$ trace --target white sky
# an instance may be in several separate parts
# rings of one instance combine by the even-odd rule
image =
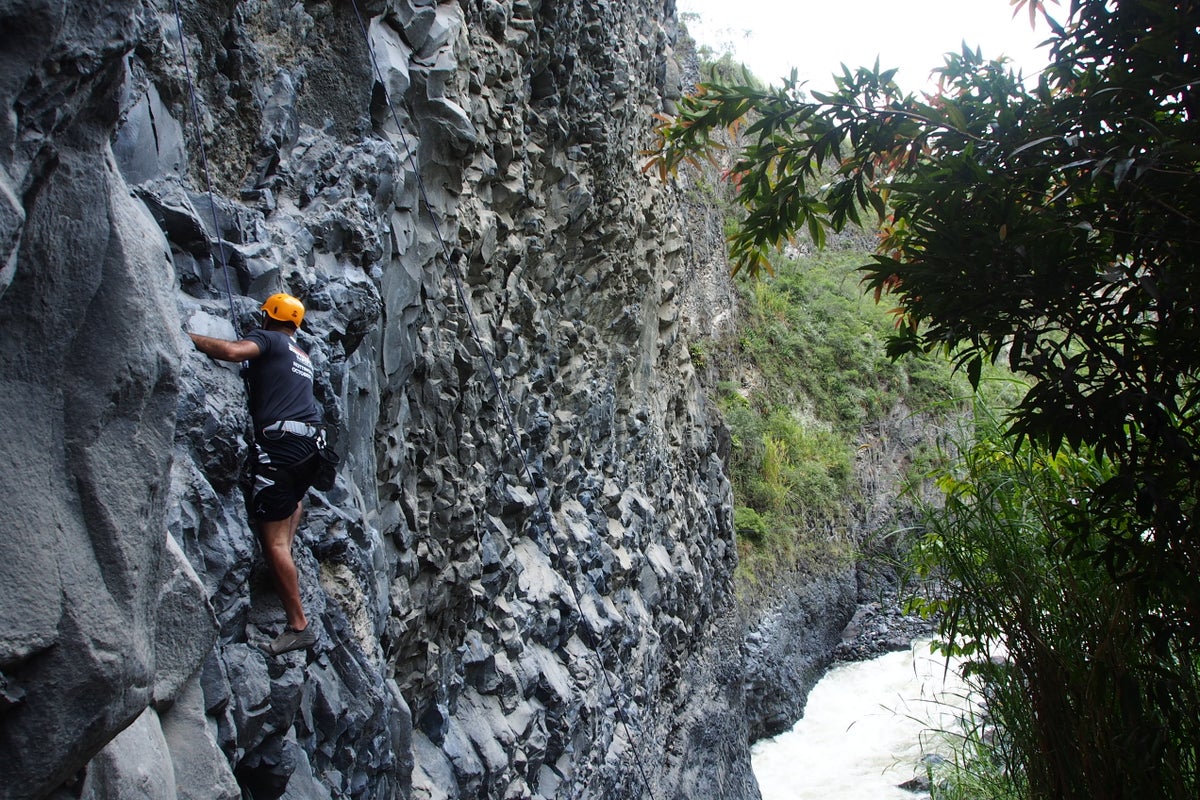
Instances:
[[[878,55],[882,68],[898,67],[897,83],[912,92],[930,87],[929,72],[943,63],[942,53],[960,50],[963,40],[972,48],[979,46],[985,59],[1007,55],[1029,75],[1044,67],[1048,56],[1035,46],[1050,35],[1044,21],[1032,30],[1026,10],[1013,19],[1010,0],[677,0],[677,9],[695,40],[721,53],[729,45],[737,59],[746,63],[757,77],[775,84],[794,67],[811,90],[833,90],[832,73],[839,72],[843,61],[850,68],[873,65]],[[701,15],[699,20],[684,15],[690,12]]]

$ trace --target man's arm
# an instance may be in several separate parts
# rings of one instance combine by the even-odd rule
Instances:
[[[212,358],[224,361],[237,362],[252,360],[261,354],[261,349],[257,343],[247,340],[241,340],[233,341],[190,333],[189,334],[197,350]]]

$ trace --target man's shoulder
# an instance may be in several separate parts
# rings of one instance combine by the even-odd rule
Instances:
[[[243,338],[249,341],[252,341],[258,345],[263,354],[267,354],[282,347],[286,348],[290,337],[277,331],[271,331],[261,328],[256,328],[245,334]]]

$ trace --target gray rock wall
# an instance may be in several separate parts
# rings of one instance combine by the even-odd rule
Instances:
[[[182,38],[169,0],[92,3],[0,0],[0,167],[0,455],[0,581],[0,797],[181,797],[757,797],[748,759],[738,624],[731,589],[735,549],[717,426],[694,377],[683,316],[690,254],[671,194],[639,172],[652,114],[677,95],[672,0],[360,0],[365,38],[352,2],[181,0]],[[301,337],[320,373],[318,392],[345,464],[332,491],[311,495],[296,552],[304,602],[321,635],[314,653],[267,658],[256,646],[279,630],[283,618],[245,518],[247,416],[238,372],[191,351],[183,330],[229,336],[251,327],[260,300],[280,288],[298,294],[310,309]]]
[[[0,81],[6,101],[0,123],[0,204],[4,209],[0,323],[4,345],[0,357],[0,520],[0,586],[0,783],[6,796],[38,796],[64,780],[152,704],[173,705],[195,666],[195,650],[207,651],[216,637],[197,575],[168,543],[164,521],[171,498],[170,466],[181,371],[175,292],[168,247],[143,204],[133,199],[108,144],[117,119],[122,54],[142,35],[136,3],[110,3],[101,11],[28,1],[0,5],[4,60]],[[176,658],[159,654],[156,642],[159,628],[195,631],[177,657],[194,660],[182,672]]]

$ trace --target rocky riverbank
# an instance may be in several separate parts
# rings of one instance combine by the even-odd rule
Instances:
[[[901,599],[893,593],[879,600],[859,605],[850,621],[841,634],[841,639],[833,649],[832,657],[835,662],[864,661],[885,653],[907,650],[915,640],[933,636],[936,623],[914,614],[905,614]]]

